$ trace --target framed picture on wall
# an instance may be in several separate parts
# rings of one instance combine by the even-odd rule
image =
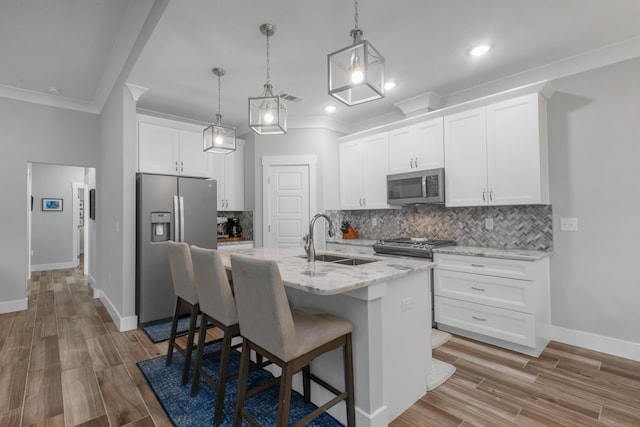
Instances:
[[[63,211],[63,199],[46,198],[42,198],[42,211]]]

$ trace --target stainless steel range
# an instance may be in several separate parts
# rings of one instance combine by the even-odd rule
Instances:
[[[424,258],[433,260],[433,249],[438,247],[451,246],[456,245],[456,242],[451,240],[438,240],[422,238],[400,238],[396,239],[379,240],[372,246],[376,254],[381,254],[403,256]]]

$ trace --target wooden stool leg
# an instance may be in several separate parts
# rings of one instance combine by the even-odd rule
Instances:
[[[282,427],[288,426],[289,413],[292,388],[292,378],[293,374],[292,363],[286,363],[282,368],[282,371],[280,385],[279,401],[278,414],[275,426]]]
[[[231,349],[232,332],[227,328],[224,332],[222,347],[220,357],[220,365],[217,385],[216,390],[216,399],[214,417],[214,426],[217,427],[222,423],[224,401],[227,379],[227,373]]]
[[[201,330],[198,339],[197,349],[195,361],[194,371],[192,379],[192,384],[190,392],[191,396],[193,397],[197,395],[199,390],[199,385],[200,373],[205,344],[206,332],[202,334],[202,324],[206,325],[207,320],[205,315],[202,313],[201,320]]]
[[[302,370],[303,378],[303,392],[304,402],[306,403],[310,403],[311,399],[310,398],[310,375],[311,377],[310,370],[310,365],[306,365]]]
[[[345,390],[348,394],[346,401],[347,421],[347,427],[355,427],[355,410],[354,387],[353,361],[352,352],[352,336],[350,332],[346,337],[346,341],[343,350],[343,354],[345,378]]]
[[[249,372],[250,350],[248,340],[244,339],[243,341],[239,373],[237,387],[236,404],[233,423],[234,427],[241,427],[242,423],[242,417],[241,412],[244,406],[246,395],[246,390]]]
[[[189,369],[191,361],[191,357],[193,348],[193,342],[196,328],[196,324],[199,310],[199,305],[197,304],[192,306],[188,336],[185,354],[185,361],[183,369],[182,382],[183,385],[188,382],[188,377]],[[203,329],[201,326],[200,334],[204,330],[206,334],[206,322]]]
[[[181,305],[181,299],[177,297],[176,302],[176,306],[174,316],[172,322],[168,348],[166,359],[166,365],[170,365],[172,363],[172,359],[174,348],[175,341],[178,322]]]

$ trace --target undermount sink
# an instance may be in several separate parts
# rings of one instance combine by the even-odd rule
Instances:
[[[377,262],[378,260],[358,258],[351,257],[339,255],[327,254],[316,254],[315,261],[318,261],[336,264],[352,266],[356,266],[366,264],[373,262]],[[303,255],[298,258],[307,258],[306,255]]]

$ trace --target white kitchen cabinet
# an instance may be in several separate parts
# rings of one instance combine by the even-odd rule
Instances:
[[[444,166],[443,118],[439,117],[434,119],[421,123],[389,131],[389,173],[400,173],[421,170],[440,168]]]
[[[438,266],[434,269],[434,308],[436,321],[440,329],[527,354],[537,356],[543,351],[549,340],[550,317],[549,298],[549,258],[534,260],[515,260],[436,253],[433,257]]]
[[[236,151],[226,154],[213,154],[214,160],[213,175],[217,182],[218,211],[244,211],[244,141],[236,139]]]
[[[344,143],[339,145],[340,181],[340,191],[341,209],[345,210],[364,209],[374,209],[389,208],[386,196],[386,176],[389,170],[388,157],[388,132],[383,133]]]
[[[153,118],[154,123],[139,121],[138,126],[138,171],[141,172],[198,177],[211,177],[213,173],[213,155],[203,151],[202,133],[195,130],[180,129],[180,126],[193,126],[185,124],[181,125],[168,120],[166,125],[156,123],[162,120]]]
[[[446,206],[516,205],[521,204],[548,204],[548,169],[546,123],[546,102],[541,94],[536,93],[450,115],[444,117]]]

